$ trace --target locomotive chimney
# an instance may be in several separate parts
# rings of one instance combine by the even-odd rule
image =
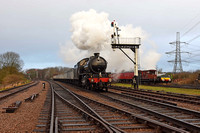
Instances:
[[[95,58],[96,57],[100,57],[99,56],[100,53],[94,53]]]

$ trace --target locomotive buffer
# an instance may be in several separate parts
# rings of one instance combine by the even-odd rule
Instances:
[[[141,39],[139,37],[133,38],[123,38],[119,37],[118,31],[119,32],[120,30],[118,26],[117,26],[115,21],[114,20],[111,24],[111,27],[113,27],[113,34],[111,36],[111,44],[113,49],[115,48],[119,48],[134,64],[134,75],[133,80],[134,88],[137,89],[138,89],[139,82],[138,69],[138,53],[139,47],[141,44]],[[131,49],[134,53],[134,59],[132,59],[128,56],[123,49]]]

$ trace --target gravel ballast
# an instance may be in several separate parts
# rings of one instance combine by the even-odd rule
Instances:
[[[37,85],[30,88],[26,91],[18,94],[16,96],[1,104],[0,105],[0,122],[1,120],[0,127],[0,131],[1,133],[8,132],[10,133],[15,132],[28,132],[26,133],[33,132],[33,131],[38,120],[39,114],[46,98],[47,87],[48,88],[49,88],[49,84],[48,83],[44,81],[40,81]],[[22,103],[20,107],[13,113],[2,113],[4,110],[1,108],[7,107],[14,102],[16,102],[17,101],[22,101]],[[36,93],[39,93],[39,96],[32,102],[24,102],[24,98],[25,99]],[[43,88],[42,83],[46,83],[46,87],[44,91]]]

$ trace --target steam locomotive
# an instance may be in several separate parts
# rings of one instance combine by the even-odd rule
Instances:
[[[112,80],[110,76],[109,77],[110,73],[106,72],[107,64],[107,62],[103,57],[99,56],[99,53],[94,53],[94,56],[88,57],[90,58],[85,58],[80,61],[71,69],[65,73],[61,75],[59,75],[53,76],[53,79],[57,81],[62,81],[79,85],[87,89],[92,89],[97,90],[95,89],[101,90],[106,89],[104,90],[108,91],[108,84],[109,86]]]

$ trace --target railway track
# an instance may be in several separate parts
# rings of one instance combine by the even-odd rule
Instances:
[[[190,110],[178,107],[167,103],[163,103],[156,101],[140,98],[134,97],[129,95],[112,92],[95,92],[83,89],[73,92],[69,90],[65,87],[59,84],[55,83],[51,83],[51,93],[49,92],[38,122],[35,131],[36,132],[78,132],[140,132],[144,133],[161,132],[176,132],[185,133],[189,132],[198,133],[200,130],[200,112]],[[87,92],[87,95],[83,94]]]
[[[38,122],[34,130],[34,132],[49,132],[50,124],[50,122],[49,124],[51,118],[51,114],[52,100],[53,102],[52,97],[52,93],[51,89],[48,89],[47,96],[46,94],[46,99],[43,106],[38,119]]]
[[[178,107],[173,105],[162,103],[146,99],[138,98],[131,96],[123,94],[120,94],[112,92],[109,92],[101,94],[102,97],[105,97],[111,100],[127,106],[126,109],[131,111],[140,115],[142,114],[142,111],[144,115],[145,113],[145,117],[151,118],[163,123],[166,123],[175,127],[183,129],[186,131],[195,132],[199,132],[200,130],[200,112],[195,111]],[[135,109],[140,112],[135,112],[135,110],[133,109]]]
[[[135,114],[128,111],[125,110],[127,109],[122,109],[110,106],[111,105],[104,104],[100,102],[95,101],[85,97],[78,95],[82,99],[99,114],[99,119],[103,118],[103,121],[107,121],[110,125],[114,125],[115,126],[121,130],[121,132],[128,132],[135,133],[146,132],[150,133],[159,132],[184,132],[184,131],[165,124],[162,124],[156,121],[146,118],[142,116],[136,115]]]
[[[87,97],[91,97],[87,95],[92,93],[94,94],[93,98],[89,98],[91,99],[95,99],[95,101],[99,101],[111,104],[120,108],[128,111],[134,113],[132,114],[137,114],[137,116],[143,116],[152,120],[156,120],[157,122],[170,125],[174,127],[175,128],[182,129],[181,133],[182,132],[195,132],[195,133],[200,131],[200,112],[182,108],[167,104],[154,101],[145,99],[137,98],[131,96],[109,92],[98,92],[98,93],[82,89],[83,92],[77,91],[76,92],[77,94],[84,95]],[[84,94],[86,92],[89,94]]]
[[[122,87],[112,86],[112,87],[108,89],[113,90],[118,90],[122,92],[120,93],[131,95],[136,97],[140,97],[150,99],[156,99],[154,98],[164,99],[172,101],[187,103],[191,104],[200,105],[200,96],[192,95],[181,94],[173,93],[165,92],[167,93],[159,92],[157,91],[156,93],[155,91],[143,90],[144,89],[135,90],[131,88]]]
[[[19,87],[15,87],[6,91],[2,92],[1,91],[0,102],[2,102],[7,98],[12,96],[16,94],[26,90],[33,86],[37,85],[39,82],[34,82],[34,83],[26,85],[21,86]]]
[[[104,122],[106,122],[108,126],[115,126],[115,129],[121,129],[118,131],[123,132],[172,132],[179,132],[183,133],[184,132],[188,132],[188,131],[180,129],[176,127],[167,124],[163,122],[157,121],[151,118],[146,117],[144,114],[148,114],[143,111],[141,111],[137,110],[135,113],[135,109],[126,105],[123,102],[123,105],[116,103],[116,101],[106,97],[104,94],[101,94],[94,92],[86,90],[81,90],[89,93],[87,94],[92,95],[94,96],[89,96],[89,98],[85,97],[82,96],[84,95],[79,90],[75,92],[77,96],[81,98],[89,107],[93,109],[92,114],[96,117]],[[111,104],[106,104],[103,102],[109,103]],[[160,117],[156,119],[161,119]],[[78,93],[81,93],[81,94],[78,95]],[[95,97],[96,98],[91,98],[91,97]],[[102,102],[97,102],[97,101],[101,101]],[[116,105],[117,107],[113,106]]]
[[[154,120],[128,112],[124,110],[100,103],[82,96],[81,95],[77,95],[70,91],[66,88],[61,85],[56,84],[51,82],[51,91],[49,91],[43,108],[39,118],[38,123],[36,126],[35,132],[48,132],[52,133],[63,132],[112,132],[118,133],[129,132],[153,133],[151,132],[186,132],[186,131],[171,126],[166,124],[160,123]]]
[[[68,103],[68,107],[67,108],[64,106],[59,104],[59,108],[56,107],[58,110],[55,112],[63,114],[60,116],[58,113],[58,117],[60,124],[61,122],[61,132],[70,131],[75,131],[94,132],[94,131],[101,132],[112,132],[112,130],[104,123],[89,113],[91,111],[85,103],[77,97],[70,91],[67,89],[65,89],[61,86],[56,85],[58,84],[54,84],[56,88],[55,89],[55,93],[64,101]],[[58,104],[55,105],[58,106]],[[73,107],[73,109],[70,108]]]
[[[152,86],[164,87],[175,88],[179,88],[192,89],[200,89],[200,85],[199,84],[195,85],[184,85],[172,84],[170,85],[166,84],[168,85],[156,84],[158,85],[154,85]]]
[[[1,93],[13,90],[14,89],[15,89],[25,86],[32,84],[34,82],[30,82],[30,83],[18,86],[15,86],[15,87],[3,90],[0,91],[0,93]]]
[[[104,123],[95,117],[84,110],[85,106],[83,107],[82,107],[84,103],[80,102],[82,101],[77,100],[77,97],[68,91],[65,90],[56,84],[52,83],[51,84],[51,92],[49,91],[47,99],[45,102],[44,107],[42,111],[37,125],[36,126],[35,132],[48,132],[52,133],[63,132],[82,132],[86,133],[93,132],[112,132],[112,130]]]

